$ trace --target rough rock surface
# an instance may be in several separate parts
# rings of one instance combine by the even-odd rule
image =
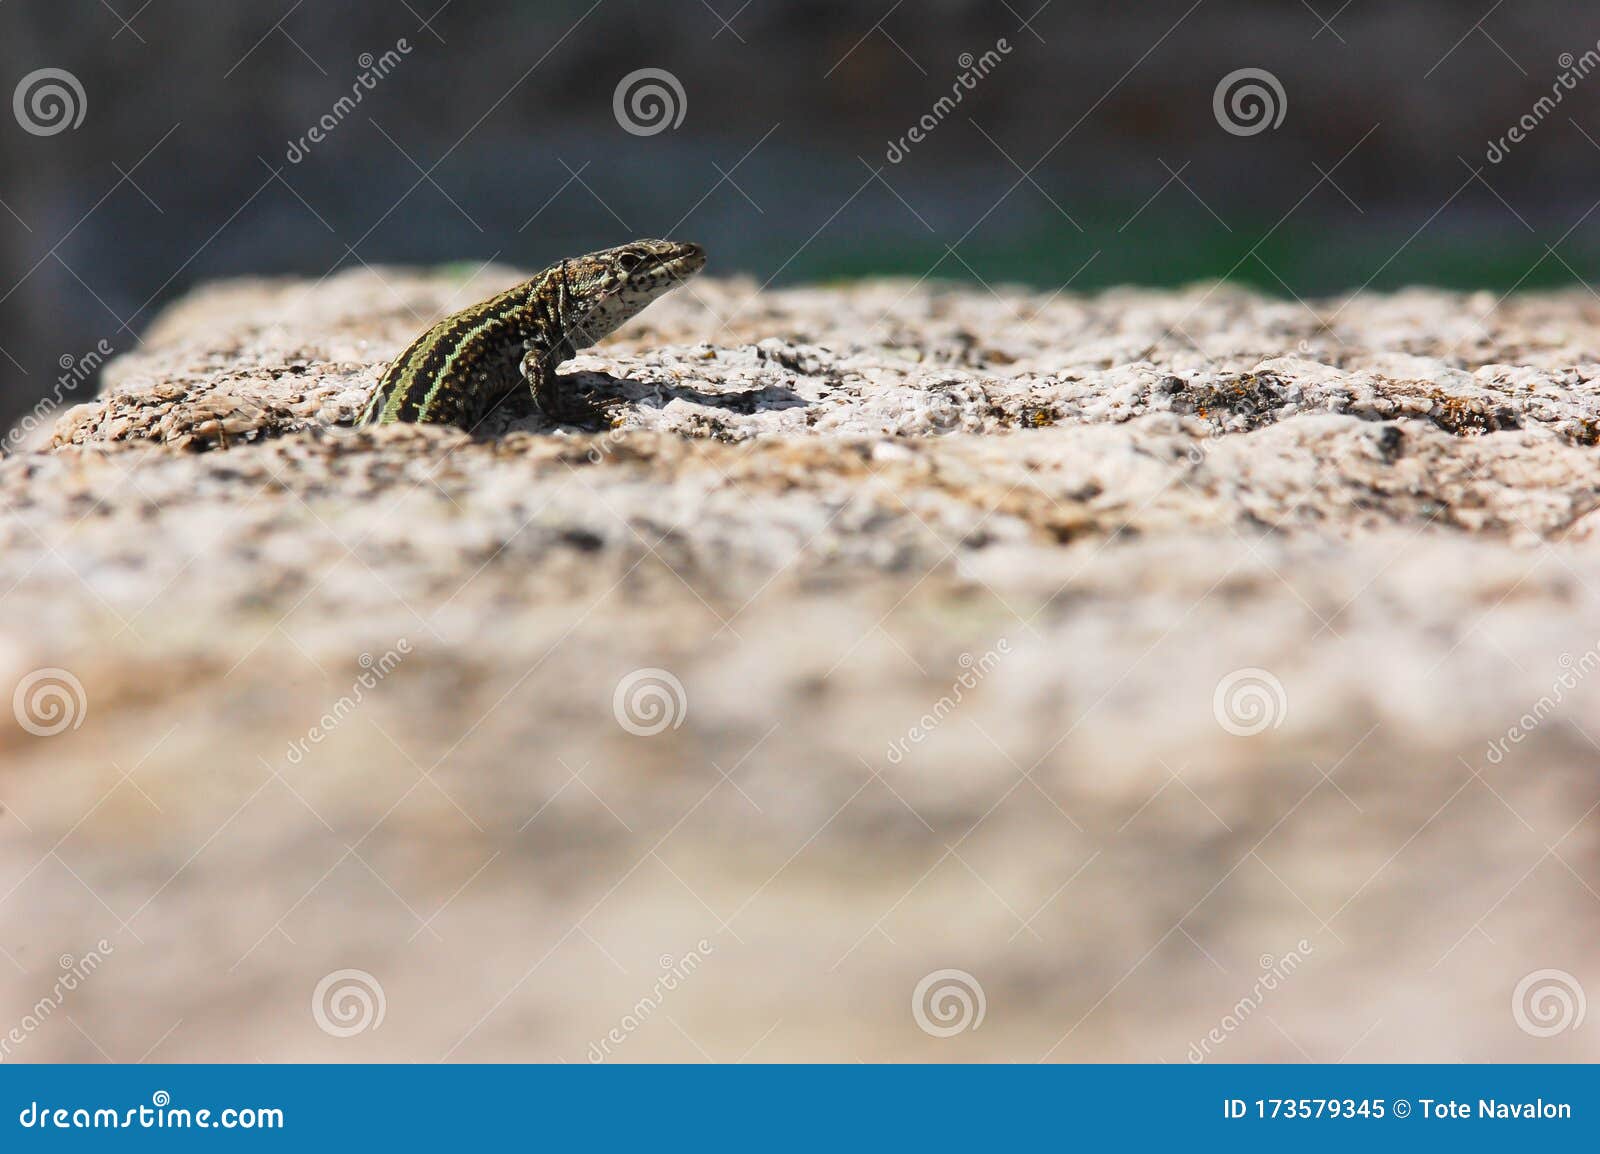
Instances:
[[[138,351],[110,364],[104,396],[20,432],[0,469],[0,698],[15,696],[0,742],[0,1034],[6,1059],[301,1060],[995,1060],[1600,1059],[1600,1032],[1574,1027],[1583,990],[1600,991],[1593,935],[1600,920],[1600,545],[1600,308],[1587,293],[1490,298],[1419,292],[1300,304],[1219,287],[1074,296],[890,282],[766,291],[735,281],[697,281],[570,366],[587,389],[629,401],[612,430],[557,429],[515,404],[477,438],[446,428],[344,429],[391,354],[424,323],[515,278],[494,267],[467,279],[394,270],[211,286],[168,310]]]

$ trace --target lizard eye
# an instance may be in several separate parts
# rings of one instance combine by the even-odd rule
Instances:
[[[626,253],[619,257],[619,264],[624,272],[631,272],[640,264],[640,259],[636,254]]]

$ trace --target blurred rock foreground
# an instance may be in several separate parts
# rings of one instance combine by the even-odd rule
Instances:
[[[1600,545],[1600,311],[1588,294],[1478,298],[1423,292],[1299,304],[1217,287],[1079,297],[885,282],[761,292],[746,282],[699,280],[569,367],[584,388],[628,401],[612,431],[556,429],[514,404],[478,439],[447,428],[344,429],[396,349],[426,322],[516,279],[494,267],[468,279],[390,271],[211,286],[168,310],[139,351],[110,363],[105,395],[22,432],[0,472],[0,696],[14,701],[0,733],[0,1030],[7,1060],[1389,1060],[1597,1060],[1600,1032],[1580,1018],[1600,982],[1593,942],[1600,911]]]

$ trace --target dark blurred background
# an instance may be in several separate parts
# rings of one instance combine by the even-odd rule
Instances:
[[[709,245],[714,270],[779,282],[885,273],[1088,289],[1121,282],[1168,284],[1224,276],[1287,295],[1422,282],[1494,289],[1575,284],[1596,272],[1600,248],[1600,67],[1599,10],[1579,0],[1151,0],[1142,4],[1056,0],[348,0],[0,0],[0,210],[0,426],[56,387],[64,358],[132,346],[161,304],[202,280],[244,273],[320,275],[357,262],[431,264],[496,260],[530,266],[637,235],[670,234]],[[682,121],[650,136],[627,131],[613,110],[619,81],[646,67],[669,72],[683,88]],[[1222,78],[1244,67],[1271,72],[1285,95],[1281,122],[1248,136],[1219,122],[1213,97]],[[83,94],[64,125],[30,104],[47,68],[70,72]],[[938,124],[894,164],[885,155],[926,114]],[[970,61],[974,80],[955,109],[935,110]],[[1491,146],[1527,116],[1532,128],[1491,162]],[[324,116],[334,124],[319,143],[305,138]],[[1539,109],[1566,70],[1562,102]]]

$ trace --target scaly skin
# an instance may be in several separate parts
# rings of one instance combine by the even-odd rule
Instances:
[[[557,420],[590,415],[560,394],[557,366],[611,333],[661,295],[687,280],[705,265],[704,251],[697,245],[663,240],[640,240],[558,263],[527,282],[442,320],[420,335],[390,366],[359,419],[361,425],[407,422],[454,424],[470,430],[520,386],[527,385],[540,408]]]

